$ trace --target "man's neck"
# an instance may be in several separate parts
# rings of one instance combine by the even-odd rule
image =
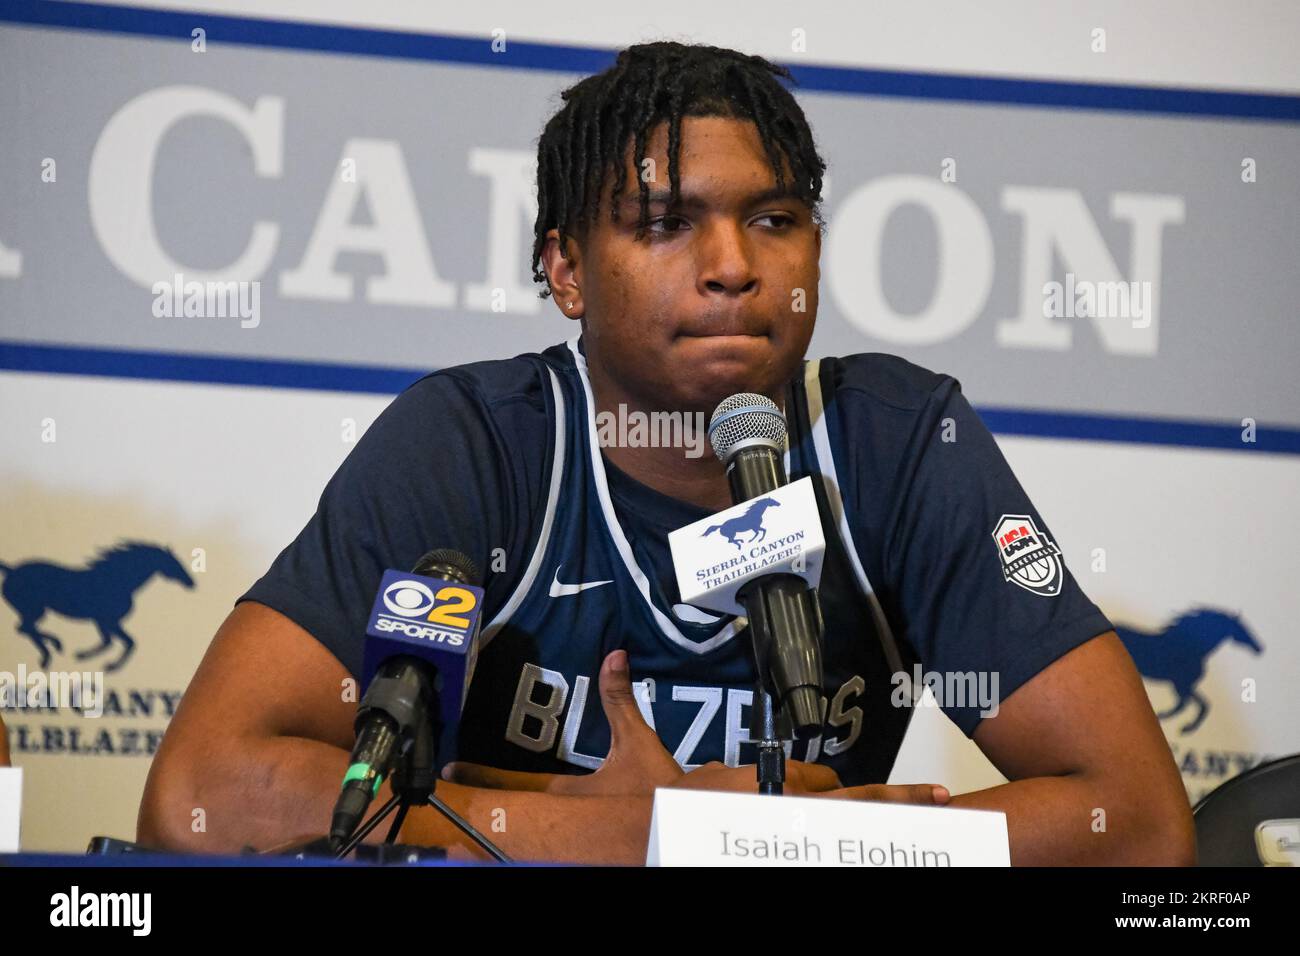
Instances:
[[[723,464],[716,459],[707,438],[708,415],[697,412],[676,411],[669,413],[674,422],[671,434],[686,439],[681,442],[652,444],[657,422],[661,422],[665,409],[648,407],[648,403],[638,401],[593,369],[590,373],[599,441],[605,458],[633,478],[665,495],[716,512],[730,507],[734,504]],[[639,421],[645,424],[639,435],[630,429],[625,434],[622,425]],[[783,395],[775,399],[784,412]]]
[[[602,449],[604,456],[618,468],[642,483],[668,496],[714,512],[723,510],[731,506],[733,502],[723,467],[710,452],[696,459],[686,458],[683,448],[663,447],[639,447],[608,443]]]

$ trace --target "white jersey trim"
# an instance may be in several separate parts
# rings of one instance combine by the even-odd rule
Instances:
[[[737,617],[711,638],[700,642],[689,640],[654,603],[650,592],[649,579],[637,563],[610,500],[605,469],[596,436],[594,401],[585,358],[578,347],[579,335],[575,335],[566,342],[573,355],[585,394],[588,446],[593,476],[598,498],[609,534],[630,576],[664,636],[676,644],[697,654],[704,654],[727,642],[747,624],[746,618]]]
[[[491,622],[482,630],[479,642],[480,648],[484,647],[509,620],[523,602],[536,580],[548,547],[563,482],[563,473],[567,450],[565,404],[561,385],[554,371],[548,365],[547,370],[549,375],[556,413],[556,425],[552,467],[546,508],[537,542],[523,576],[508,600]]]
[[[821,360],[809,360],[805,367],[805,384],[813,442],[821,475],[834,522],[839,532],[859,587],[869,606],[888,663],[894,673],[901,673],[903,669],[897,641],[863,567],[849,527],[827,430],[819,373]]]

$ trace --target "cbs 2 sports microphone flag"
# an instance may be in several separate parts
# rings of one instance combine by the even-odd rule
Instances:
[[[391,569],[384,571],[367,624],[362,687],[367,686],[382,663],[391,656],[408,655],[426,661],[436,669],[438,711],[436,725],[441,731],[437,748],[437,769],[456,758],[458,724],[477,661],[484,589],[477,585]]]

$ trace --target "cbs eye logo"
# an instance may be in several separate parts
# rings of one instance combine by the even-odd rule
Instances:
[[[392,614],[407,618],[423,617],[431,623],[462,630],[470,628],[471,619],[463,616],[477,607],[478,599],[474,592],[461,587],[451,586],[440,588],[436,594],[422,582],[407,579],[393,582],[383,592],[382,599],[384,604]]]
[[[401,580],[391,584],[383,593],[383,603],[394,614],[405,617],[415,617],[424,615],[435,604],[433,592],[421,582],[410,580]]]

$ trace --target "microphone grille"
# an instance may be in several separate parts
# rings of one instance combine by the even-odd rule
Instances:
[[[784,451],[787,438],[786,422],[779,408],[769,397],[755,393],[738,393],[722,401],[713,412],[709,428],[709,438],[716,456],[725,463],[734,451],[743,445],[767,444],[779,453]]]
[[[465,584],[479,585],[481,579],[477,567],[467,555],[455,549],[436,549],[425,554],[415,565],[412,573],[433,577],[439,577]]]

